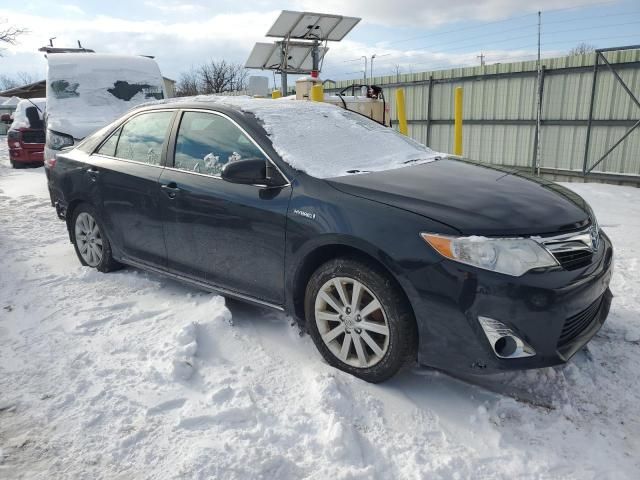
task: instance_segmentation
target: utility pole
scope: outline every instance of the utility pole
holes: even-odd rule
[[[365,55],[360,58],[364,59],[364,69],[363,80],[363,84],[366,84],[367,82],[367,69],[368,59]]]
[[[476,57],[480,59],[480,66],[483,67],[485,66],[485,56],[481,51],[479,56]]]
[[[542,92],[542,79],[541,56],[541,11],[538,11],[538,27],[537,50],[537,81],[536,126],[536,163],[535,167],[537,176],[540,176],[541,160],[541,127],[542,105],[542,100],[541,96]]]

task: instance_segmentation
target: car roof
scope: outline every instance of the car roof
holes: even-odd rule
[[[335,106],[324,103],[308,102],[297,102],[294,97],[286,97],[278,99],[264,98],[257,98],[246,96],[202,95],[186,97],[177,97],[144,103],[135,108],[149,108],[153,107],[158,108],[203,108],[221,111],[227,113],[231,112],[243,114],[253,114],[254,110],[260,110],[265,108],[277,110],[289,102],[294,102],[300,106],[304,103],[305,109],[314,108],[321,110],[328,108],[336,108]]]

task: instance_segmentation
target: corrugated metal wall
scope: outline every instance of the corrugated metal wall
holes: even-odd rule
[[[391,119],[396,120],[395,91],[399,86],[405,89],[410,136],[438,151],[450,152],[453,148],[453,91],[458,86],[464,87],[464,155],[470,158],[508,166],[533,167],[535,150],[537,71],[534,61],[375,78],[373,83],[384,87],[385,96],[391,107]],[[581,171],[583,166],[595,54],[543,60],[544,69],[541,140],[541,168]],[[597,77],[588,164],[592,166],[640,117],[640,110],[602,62]],[[593,172],[632,175],[640,175],[640,129],[636,129]],[[605,52],[606,57],[636,96],[640,96],[640,50]],[[350,81],[341,81],[328,93],[351,85]]]

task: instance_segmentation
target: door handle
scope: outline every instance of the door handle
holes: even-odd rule
[[[162,185],[161,184],[161,189],[166,193],[168,197],[172,199],[176,197],[180,190],[175,182],[170,182],[170,183]]]
[[[97,177],[100,172],[96,167],[92,166],[86,170],[86,172],[91,180],[95,182],[97,179]]]

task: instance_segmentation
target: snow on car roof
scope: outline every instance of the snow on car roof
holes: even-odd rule
[[[391,128],[385,127],[361,115],[330,104],[295,100],[285,98],[276,100],[245,97],[228,97],[208,95],[167,100],[169,103],[186,101],[214,103],[252,113],[261,121],[277,152],[292,167],[318,178],[329,178],[355,174],[388,170],[432,161],[444,155],[434,151]]]

